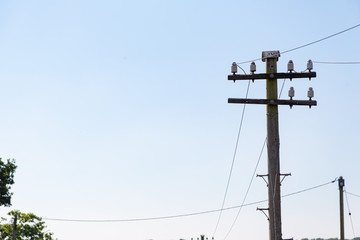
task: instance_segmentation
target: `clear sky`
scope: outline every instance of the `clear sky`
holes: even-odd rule
[[[0,1],[0,154],[3,159],[14,158],[18,165],[11,208],[1,208],[0,215],[4,216],[10,209],[32,212],[44,218],[75,219],[130,219],[173,215],[212,210],[221,208],[234,150],[243,105],[227,104],[227,97],[245,97],[247,82],[232,82],[227,80],[231,63],[259,58],[264,50],[287,50],[322,38],[360,23],[360,2],[356,0],[332,1],[290,1],[286,0],[260,1],[191,1],[187,0],[121,1],[106,0],[20,1]],[[287,90],[293,85],[296,99],[306,99],[306,90],[313,86],[318,106],[311,109],[304,107],[280,107],[281,173],[293,173],[282,183],[282,193],[286,194],[329,182],[342,174],[349,192],[360,194],[359,101],[359,65],[335,65],[313,64],[318,77],[312,80],[302,79],[285,82],[283,98],[287,98]],[[46,221],[49,229],[61,240],[117,240],[169,240],[188,239],[204,234],[209,237],[213,235],[219,212],[196,216],[162,220],[106,223],[90,223]],[[303,237],[339,237],[338,188],[335,182],[324,187],[282,199],[283,237],[299,239]],[[248,105],[246,109],[239,145],[225,207],[241,205],[266,135],[265,106]],[[304,71],[308,59],[315,61],[360,61],[360,27],[322,42],[282,55],[278,62],[278,71],[285,71],[288,60],[293,59],[296,71]],[[227,239],[268,239],[268,221],[255,207],[267,207],[265,202],[243,208],[233,229]],[[267,189],[263,180],[255,177],[246,203],[267,199]],[[237,213],[236,209],[224,212],[214,239],[223,240]],[[348,195],[355,235],[360,236],[360,198]],[[263,80],[250,84],[249,98],[265,98],[265,86]],[[261,158],[257,173],[267,173],[266,151]],[[350,220],[346,214],[346,238],[353,238]],[[258,72],[264,72],[264,63],[256,61]],[[248,72],[248,63],[242,67]]]

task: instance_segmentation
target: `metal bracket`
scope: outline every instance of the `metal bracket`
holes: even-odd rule
[[[269,208],[258,208],[255,210],[259,211],[263,212],[263,213],[267,218],[268,222],[270,220],[269,217],[265,212],[265,211],[269,211]]]
[[[280,186],[283,181],[287,176],[291,176],[291,173],[287,173],[289,174],[280,174],[280,176],[284,176],[283,177],[280,182]]]
[[[265,178],[266,177],[270,176],[268,174],[262,175],[257,174],[256,177],[261,177],[265,182],[268,188],[268,183]]]

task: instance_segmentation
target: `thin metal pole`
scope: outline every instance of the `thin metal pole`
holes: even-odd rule
[[[278,109],[278,105],[273,105],[267,104],[267,138],[268,160],[268,181],[269,185],[268,187],[269,209],[269,240],[282,240],[281,221],[281,213],[280,190],[280,176],[279,143]],[[266,93],[267,99],[277,99],[277,79],[271,78],[266,80]],[[277,73],[277,58],[265,58],[266,66],[266,73],[272,74],[273,73]]]
[[[340,208],[340,240],[344,240],[344,209],[343,198],[343,194],[344,180],[342,176],[340,176],[338,180],[339,190]]]

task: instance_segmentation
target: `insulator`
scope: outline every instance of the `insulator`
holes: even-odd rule
[[[311,71],[313,68],[313,62],[310,60],[308,60],[307,65],[307,70]]]
[[[311,101],[311,97],[312,99],[314,96],[314,91],[312,87],[309,87],[309,89],[307,93],[308,96]]]
[[[290,72],[294,71],[294,65],[292,60],[289,60],[288,65],[288,71]]]
[[[237,73],[237,66],[236,62],[233,62],[231,67],[231,71],[233,74]]]
[[[290,87],[288,94],[289,97],[291,98],[295,96],[295,91],[293,87]]]
[[[251,62],[250,67],[250,72],[253,73],[256,71],[256,66],[254,62]]]

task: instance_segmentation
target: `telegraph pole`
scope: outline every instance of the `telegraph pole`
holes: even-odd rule
[[[278,115],[278,105],[269,105],[269,103],[266,107],[267,119],[267,138],[268,166],[268,189],[269,211],[269,217],[270,221],[269,226],[270,230],[269,232],[270,236],[269,239],[278,240],[282,240],[281,221],[281,213],[280,190],[280,172],[279,149],[279,138]],[[266,96],[269,100],[278,98],[277,89],[277,79],[268,78],[266,81]],[[277,73],[277,63],[278,58],[265,58],[266,68],[266,74],[273,74]]]
[[[200,240],[205,240],[205,235],[200,235]],[[206,237],[206,240],[208,240],[208,237]],[[212,240],[214,240],[214,237],[212,237]],[[193,238],[190,239],[193,240]],[[199,240],[199,238],[196,239]]]
[[[312,87],[308,93],[309,100],[293,100],[292,98],[295,92],[289,92],[290,100],[278,99],[277,86],[277,79],[308,78],[310,79],[316,77],[316,72],[311,72],[312,68],[312,63],[309,59],[308,66],[308,72],[297,73],[293,72],[293,62],[289,60],[288,69],[289,73],[277,73],[277,62],[280,55],[280,51],[264,51],[262,54],[262,59],[266,66],[266,74],[255,74],[256,68],[254,61],[251,63],[250,68],[251,74],[236,74],[237,70],[237,65],[233,62],[232,69],[233,74],[228,76],[228,80],[254,80],[266,79],[266,99],[249,99],[229,98],[227,103],[260,104],[266,104],[267,124],[267,140],[268,162],[268,175],[258,175],[262,177],[267,176],[268,194],[268,209],[258,209],[262,211],[268,210],[269,228],[269,240],[282,240],[281,219],[281,203],[280,188],[281,182],[280,177],[291,175],[289,174],[281,174],[280,169],[279,148],[280,144],[279,137],[278,110],[278,105],[288,105],[291,107],[295,105],[316,106],[317,102],[311,99],[313,95]]]
[[[340,240],[344,240],[344,211],[343,196],[343,192],[344,182],[345,182],[342,176],[340,176],[338,180],[339,190],[340,209]]]
[[[12,235],[13,240],[16,240],[17,224],[17,215],[16,213],[14,217],[13,230],[13,237]]]

